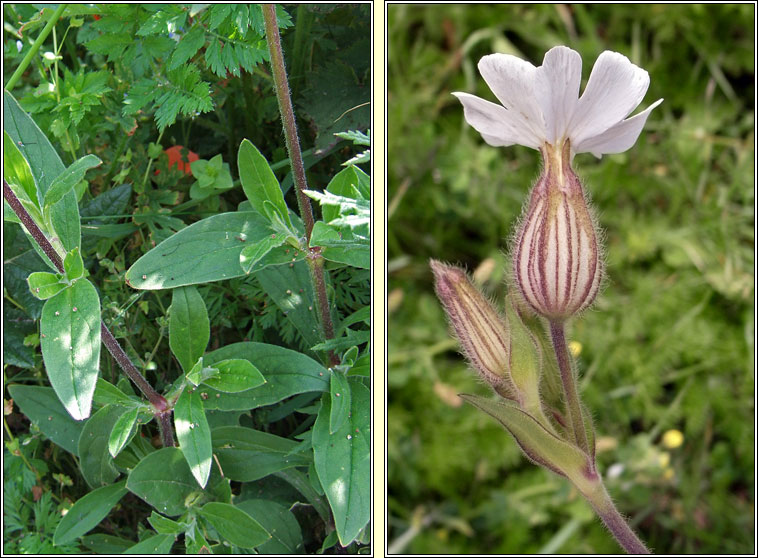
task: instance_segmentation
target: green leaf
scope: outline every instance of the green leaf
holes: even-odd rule
[[[63,263],[66,278],[70,283],[84,276],[84,266],[81,254],[79,248],[74,248],[65,255]]]
[[[238,154],[238,166],[243,189],[249,201],[259,214],[265,217],[264,201],[268,201],[275,207],[280,218],[292,229],[287,207],[279,184],[267,160],[249,140],[245,139],[241,143]]]
[[[43,207],[54,204],[61,200],[65,195],[72,191],[76,184],[82,180],[89,169],[100,165],[102,162],[100,158],[91,154],[89,154],[76,161],[70,166],[58,175],[52,182],[44,197],[42,205]]]
[[[341,429],[349,417],[351,409],[351,394],[350,385],[345,375],[338,371],[332,369],[331,373],[330,390],[331,405],[330,414],[330,434],[333,434]]]
[[[270,555],[275,554],[301,554],[305,551],[301,528],[295,516],[287,506],[271,500],[251,499],[236,503],[237,507],[243,510],[259,523],[265,530],[271,534],[272,538],[256,548],[260,554]]]
[[[126,480],[115,484],[97,488],[76,501],[66,515],[62,519],[54,532],[53,543],[58,546],[74,542],[78,538],[82,536],[98,525],[116,505],[127,492],[125,486]]]
[[[255,264],[261,260],[272,250],[283,245],[286,241],[286,237],[283,233],[272,234],[256,242],[251,242],[245,246],[240,255],[240,263],[245,273],[249,273]]]
[[[135,289],[162,289],[229,279],[246,275],[240,265],[240,254],[248,242],[255,242],[271,234],[269,226],[264,217],[254,212],[232,212],[212,216],[183,229],[160,244],[139,259],[126,273],[126,282]],[[304,253],[293,254],[290,249],[283,246],[272,250],[250,270],[255,272],[267,266],[289,263],[294,259],[303,260]]]
[[[234,481],[245,482],[257,480],[279,471],[300,466],[307,466],[310,462],[310,458],[300,453],[293,453],[300,443],[271,434],[240,426],[226,426],[217,428],[212,431],[213,445],[213,450],[219,461],[226,477]]]
[[[190,286],[173,289],[169,323],[169,345],[185,373],[191,370],[193,366],[204,353],[210,338],[210,326],[206,307],[202,298],[195,287]]]
[[[350,380],[352,394],[351,413],[339,431],[330,434],[331,398],[322,396],[322,407],[314,424],[312,437],[315,467],[333,513],[335,522],[335,526],[341,545],[346,546],[357,537],[361,529],[368,523],[370,516],[370,391],[358,380]]]
[[[305,342],[306,346],[311,347],[323,340],[320,324],[317,316],[310,272],[305,262],[297,262],[292,266],[274,266],[258,271],[256,275],[262,287],[297,329]],[[324,278],[328,280],[328,275]]]
[[[266,381],[260,371],[248,361],[243,359],[227,359],[214,364],[214,368],[218,369],[218,373],[203,380],[204,384],[222,392],[231,393],[235,393],[251,389],[263,385]]]
[[[576,447],[562,440],[549,432],[535,419],[520,409],[516,403],[504,399],[498,401],[474,395],[461,394],[460,397],[494,418],[512,435],[524,453],[531,461],[548,469],[559,475],[569,477],[573,482],[582,483],[583,472],[590,465],[588,456]]]
[[[195,389],[187,387],[181,394],[174,407],[174,419],[178,442],[193,475],[201,487],[205,488],[210,475],[212,457],[211,436],[200,393]]]
[[[150,515],[147,520],[157,533],[175,535],[182,533],[187,529],[188,525],[183,522],[177,522],[163,516],[154,511]]]
[[[37,196],[37,189],[31,169],[28,163],[21,152],[6,131],[4,131],[3,154],[3,168],[4,178],[19,199],[25,199],[31,201],[33,205],[39,208],[39,204]]]
[[[62,283],[60,279],[56,274],[45,272],[32,272],[27,279],[31,294],[35,297],[41,300],[46,300],[54,296],[67,287],[66,283]]]
[[[207,367],[203,366],[203,359],[201,356],[190,371],[186,374],[186,378],[192,385],[197,386],[209,378],[218,374],[219,372],[217,368],[213,367]]]
[[[203,27],[199,26],[193,26],[192,29],[183,36],[177,45],[167,69],[171,70],[177,68],[185,63],[196,54],[199,49],[205,44],[205,33]]]
[[[81,280],[45,302],[40,323],[42,353],[46,370],[52,386],[61,401],[73,418],[80,420],[89,416],[98,374],[101,338],[100,300],[94,287],[88,280]]]
[[[125,394],[117,387],[101,378],[98,378],[93,399],[99,405],[106,405],[110,404],[128,407],[136,407],[143,406],[141,402]]]
[[[243,548],[254,548],[270,539],[271,535],[256,521],[246,513],[233,505],[217,502],[210,502],[198,510],[199,514],[211,524],[224,539],[233,544]]]
[[[205,365],[213,366],[218,362],[229,359],[243,359],[253,362],[266,379],[266,383],[256,388],[237,393],[222,393],[211,388],[202,391],[209,396],[205,403],[205,408],[209,410],[248,410],[275,403],[293,395],[309,392],[321,392],[329,390],[329,378],[327,370],[318,362],[302,353],[274,345],[250,342],[242,342],[228,345],[204,356]]]
[[[202,493],[192,474],[181,450],[174,447],[168,447],[153,452],[143,458],[131,472],[127,480],[127,489],[151,505],[160,513],[170,516],[178,516],[184,513],[187,508],[185,501],[195,502]]]
[[[156,534],[130,547],[122,552],[122,554],[136,554],[140,555],[169,554],[172,546],[175,540],[175,536],[168,534]]]
[[[109,555],[119,554],[134,545],[133,541],[119,537],[100,533],[95,533],[82,538],[81,543],[96,554]]]
[[[54,179],[64,171],[65,167],[53,146],[31,117],[22,109],[14,98],[8,91],[4,91],[4,128],[28,163],[37,186],[37,199],[44,199]],[[53,226],[65,249],[70,250],[80,245],[80,222],[75,191],[70,191],[61,202],[54,204],[50,210],[50,215]]]
[[[311,240],[311,245],[321,247],[321,255],[328,260],[364,269],[371,269],[371,255],[370,238],[355,235],[348,229],[332,226],[318,220],[313,226]]]
[[[350,166],[336,174],[329,183],[326,189],[328,192],[337,196],[355,199],[369,199],[368,192],[363,186],[366,183],[370,184],[370,177],[358,167]],[[339,207],[329,205],[325,205],[322,210],[323,220],[327,223],[335,219],[339,216]]]
[[[123,409],[113,406],[105,406],[94,414],[86,421],[79,440],[78,451],[80,458],[80,469],[89,486],[95,488],[112,483],[117,478],[119,473],[108,450],[108,443],[111,431],[119,418],[123,413]]]
[[[108,442],[108,449],[111,456],[115,458],[127,444],[134,432],[134,427],[137,421],[137,417],[139,412],[139,408],[133,408],[124,412],[116,422],[110,434]]]
[[[27,416],[32,423],[36,424],[45,436],[59,446],[74,455],[78,456],[78,442],[85,423],[80,421],[74,421],[63,406],[52,388],[37,386],[17,385],[8,385],[8,392],[23,414]]]

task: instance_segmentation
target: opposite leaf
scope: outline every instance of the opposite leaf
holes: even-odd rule
[[[195,287],[190,286],[173,289],[173,293],[169,323],[169,346],[185,372],[189,372],[205,351],[210,337],[210,328],[208,314],[203,300]]]
[[[115,458],[127,444],[132,435],[134,427],[137,421],[139,409],[135,407],[134,409],[126,410],[116,422],[110,434],[108,444],[108,449],[111,456]]]
[[[87,170],[103,163],[96,155],[89,154],[76,161],[56,177],[45,194],[43,202],[43,207],[57,203],[77,185],[83,178]]]
[[[100,300],[94,287],[88,280],[80,280],[48,300],[43,307],[40,325],[41,348],[46,370],[52,386],[61,401],[73,418],[81,421],[89,416],[98,374],[101,338]]]
[[[84,266],[81,254],[79,248],[77,247],[68,252],[64,258],[63,262],[66,278],[70,283],[80,278],[84,275]]]
[[[32,272],[27,279],[30,291],[33,296],[41,300],[46,300],[54,296],[67,287],[56,274],[45,272]]]
[[[215,528],[219,535],[232,544],[244,548],[253,548],[264,543],[271,538],[270,534],[256,521],[245,512],[232,505],[219,502],[210,502],[199,510],[199,514],[209,522]]]
[[[176,428],[178,442],[193,475],[203,489],[206,485],[211,472],[212,457],[211,436],[200,393],[192,388],[186,388],[178,399],[174,408],[174,420]]]
[[[105,486],[95,489],[78,500],[63,518],[56,528],[53,541],[56,546],[71,543],[94,528],[100,523],[127,492],[125,486],[126,480],[112,485]]]
[[[203,383],[219,391],[230,393],[237,393],[263,385],[266,381],[258,369],[248,361],[244,359],[229,359],[215,363],[214,368],[218,369],[218,374],[213,375],[204,380]]]
[[[282,220],[292,229],[288,212],[279,183],[269,165],[268,161],[250,141],[246,139],[241,142],[238,154],[238,168],[243,189],[248,199],[252,205],[261,215],[265,216],[264,201],[268,201],[273,204]]]

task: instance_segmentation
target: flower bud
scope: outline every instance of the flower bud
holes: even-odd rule
[[[571,167],[571,153],[567,140],[561,149],[546,144],[543,149],[544,169],[531,193],[524,219],[517,235],[513,263],[516,283],[524,299],[535,312],[550,320],[563,321],[590,306],[598,293],[603,272],[603,265],[596,227],[584,196],[582,185]]]
[[[510,341],[507,326],[496,309],[470,281],[463,270],[432,260],[430,264],[435,277],[435,288],[438,296],[444,307],[456,336],[461,344],[464,353],[471,364],[490,385],[501,395],[509,399],[518,400],[517,391],[510,378],[509,369],[509,353]]]

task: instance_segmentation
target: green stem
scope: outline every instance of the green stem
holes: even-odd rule
[[[550,331],[563,385],[569,422],[571,428],[578,447],[589,455],[589,446],[576,384],[576,379],[573,372],[566,342],[563,322],[550,320]]]
[[[628,554],[651,554],[651,552],[632,529],[613,503],[599,475],[592,483],[575,483],[589,503],[617,541]]]
[[[20,64],[7,83],[5,89],[11,91],[28,67],[32,59],[37,53],[42,44],[60,18],[68,4],[61,4],[54,12],[50,19],[41,32],[33,44],[30,50],[22,60]]]
[[[308,251],[308,262],[325,340],[334,338],[334,332],[326,289],[326,283],[324,273],[324,261],[319,247],[310,246],[311,235],[314,224],[314,219],[310,200],[305,193],[308,188],[290,93],[276,17],[276,5],[267,3],[263,8],[267,41],[270,54],[272,73],[284,130],[285,139],[291,164],[299,209],[305,228]],[[327,355],[332,366],[339,364],[339,358],[330,350]]]

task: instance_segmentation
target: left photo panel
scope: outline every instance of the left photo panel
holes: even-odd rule
[[[4,554],[213,554],[372,554],[371,178],[372,4],[3,4],[3,250]]]

